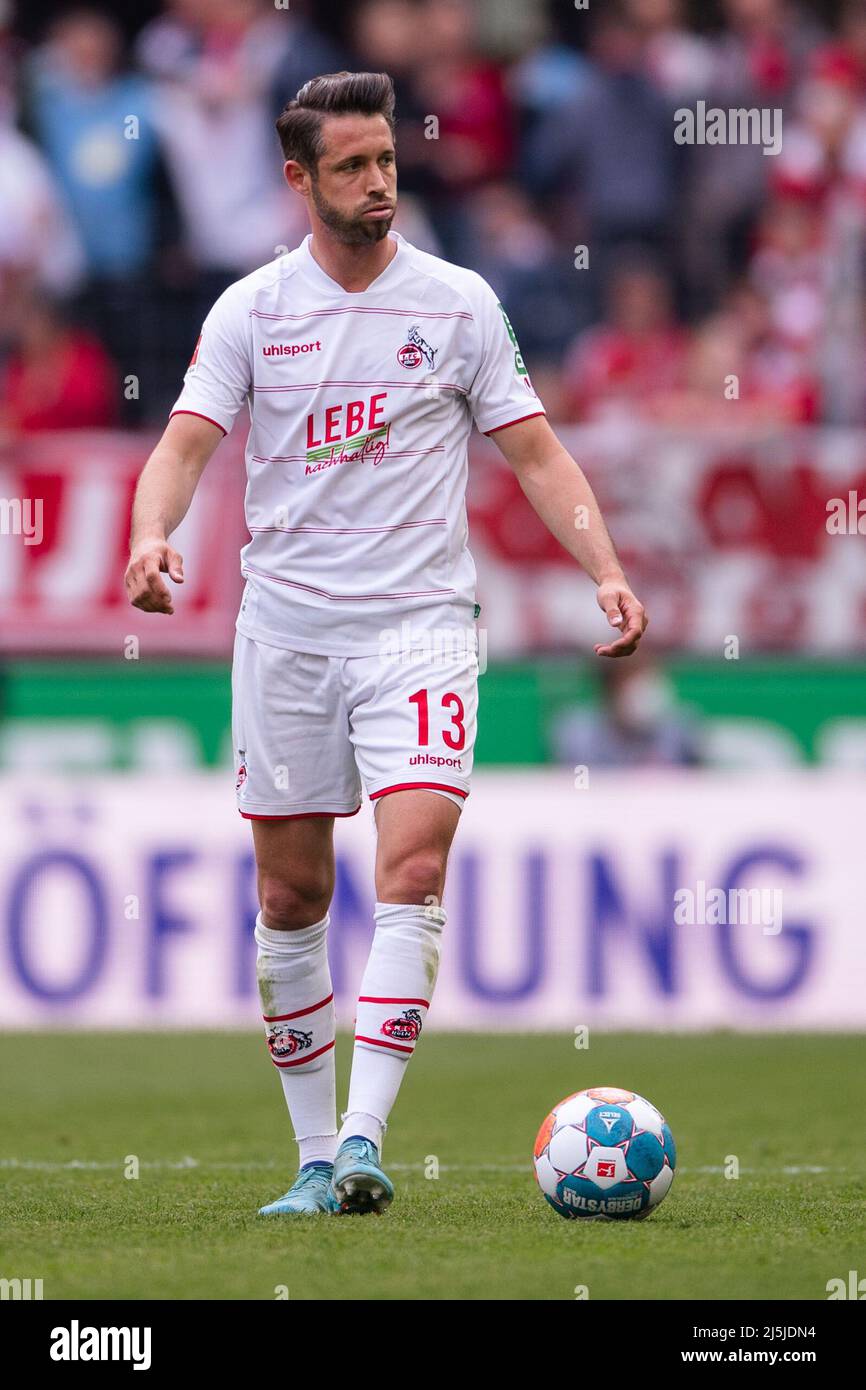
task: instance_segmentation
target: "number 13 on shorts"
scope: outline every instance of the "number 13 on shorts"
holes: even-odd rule
[[[441,704],[444,709],[452,708],[454,712],[451,717],[451,727],[442,729],[442,739],[446,746],[454,751],[462,751],[466,745],[465,710],[464,702],[456,692],[450,691],[441,697]],[[410,703],[416,704],[418,712],[418,741],[419,747],[430,744],[429,693],[425,687],[409,696]]]
[[[391,790],[417,788],[440,789],[462,800],[469,792],[477,719],[478,693],[478,660],[474,654],[424,663],[397,663],[383,672],[377,702],[382,710],[388,709],[388,752],[373,738],[362,736],[363,751],[355,742],[359,760],[371,800]]]

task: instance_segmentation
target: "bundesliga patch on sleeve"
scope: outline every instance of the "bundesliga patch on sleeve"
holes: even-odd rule
[[[517,338],[503,305],[497,301],[498,307],[502,315],[509,339],[514,350],[514,366],[516,375],[522,380],[529,390],[534,392],[524,360],[522,356]]]
[[[198,338],[192,355],[187,370],[194,368],[197,362],[200,347],[202,339],[202,334],[200,333]]]

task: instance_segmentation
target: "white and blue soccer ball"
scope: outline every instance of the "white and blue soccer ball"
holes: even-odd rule
[[[566,1098],[551,1111],[540,1128],[534,1150],[535,1177],[547,1201],[559,1215],[571,1219],[640,1219],[647,1216],[665,1197],[673,1181],[676,1164],[676,1150],[672,1133],[663,1116],[648,1100],[630,1091],[609,1086],[582,1090]]]

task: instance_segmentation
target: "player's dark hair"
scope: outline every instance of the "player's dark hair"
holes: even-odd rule
[[[344,71],[315,77],[306,83],[286,105],[276,121],[276,127],[285,159],[296,161],[314,173],[325,149],[321,131],[324,118],[330,115],[356,114],[385,116],[393,137],[395,126],[394,118],[395,100],[393,81],[387,73],[355,73]]]

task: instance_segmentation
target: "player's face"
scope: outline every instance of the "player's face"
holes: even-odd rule
[[[345,244],[360,245],[381,240],[389,231],[396,207],[396,159],[391,133],[385,118],[348,115],[327,118],[322,128],[325,149],[315,173],[309,176],[309,194],[316,212],[323,223]]]

